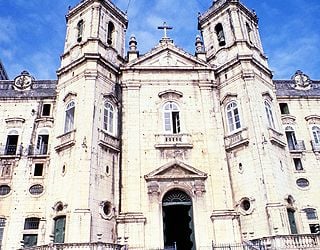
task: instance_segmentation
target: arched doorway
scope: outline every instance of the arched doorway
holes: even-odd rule
[[[184,192],[178,189],[174,189],[165,194],[162,201],[163,220],[164,242],[165,248],[171,249],[184,250],[195,250],[194,232],[193,225],[192,204],[192,199]]]

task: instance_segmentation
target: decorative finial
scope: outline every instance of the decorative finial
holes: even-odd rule
[[[134,34],[132,34],[130,38],[129,45],[130,52],[131,51],[136,51],[137,49],[137,43],[136,38]]]
[[[196,45],[196,52],[202,52],[204,51],[203,44],[202,40],[201,39],[200,35],[197,35],[196,38],[195,47]]]

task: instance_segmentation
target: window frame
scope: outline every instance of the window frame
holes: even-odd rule
[[[268,126],[273,129],[276,129],[276,124],[275,122],[273,109],[272,104],[270,101],[266,100],[264,100],[264,106],[266,114],[267,122],[268,122]]]
[[[174,101],[168,101],[164,103],[162,111],[163,111],[163,129],[166,134],[177,134],[181,133],[181,111],[179,105]]]
[[[118,111],[117,107],[113,103],[108,100],[107,99],[104,103],[103,116],[103,129],[109,134],[115,136],[117,136],[118,127]]]
[[[320,126],[316,125],[313,125],[311,128],[312,139],[316,145],[320,145]]]
[[[84,28],[84,23],[83,19],[82,19],[78,21],[77,26],[77,42],[81,42],[82,40]]]
[[[242,120],[241,118],[239,106],[237,101],[236,100],[232,100],[226,104],[225,108],[226,122],[227,128],[229,133],[235,133],[240,130],[242,129]]]
[[[115,26],[113,22],[111,21],[110,20],[107,24],[107,44],[110,46],[114,46],[115,42]]]
[[[68,133],[74,130],[75,111],[76,105],[75,101],[74,100],[70,100],[65,107],[64,128],[64,133]]]

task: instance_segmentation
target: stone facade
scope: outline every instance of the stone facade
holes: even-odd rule
[[[286,247],[301,239],[311,247],[320,246],[313,234],[318,232],[319,187],[320,119],[318,112],[320,81],[314,81],[298,70],[290,80],[273,80],[259,37],[257,16],[237,0],[216,0],[209,9],[199,17],[199,26],[202,36],[196,38],[194,56],[176,46],[166,33],[152,50],[139,56],[137,40],[132,36],[129,41],[129,50],[125,56],[125,33],[128,23],[127,16],[109,1],[85,0],[68,11],[66,41],[57,80],[37,80],[24,71],[13,80],[1,79],[0,84],[0,121],[3,128],[0,132],[0,205],[0,234],[1,250],[44,245],[48,249],[56,244],[67,249],[75,247],[90,249],[101,245],[108,249],[112,244],[127,245],[129,249],[162,249],[175,246],[179,249],[210,249],[213,244],[258,242],[271,245],[281,239]]]

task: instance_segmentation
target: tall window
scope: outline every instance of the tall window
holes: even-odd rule
[[[105,102],[104,107],[104,122],[103,126],[105,130],[109,133],[113,135],[115,135],[116,129],[116,111],[113,105],[109,102]]]
[[[313,125],[312,130],[313,139],[316,144],[320,144],[320,128],[318,126],[314,126]]]
[[[32,217],[33,218],[29,218],[25,219],[24,228],[25,231],[24,232],[23,237],[24,247],[29,247],[36,246],[37,244],[37,240],[38,236],[37,231],[39,228],[40,218]]]
[[[251,27],[250,27],[249,23],[246,23],[247,34],[249,42],[252,43],[253,39],[252,38],[252,32],[253,32]]]
[[[280,110],[281,114],[289,114],[289,108],[287,103],[279,103]]]
[[[275,128],[275,126],[273,114],[271,104],[267,101],[265,101],[265,109],[267,117],[269,127],[274,128]]]
[[[166,133],[171,133],[175,134],[180,132],[180,113],[179,108],[176,103],[172,102],[169,102],[164,105],[164,128]]]
[[[66,108],[65,113],[65,124],[64,131],[65,133],[69,132],[73,130],[74,122],[75,105],[74,101],[70,101],[72,102],[69,102]]]
[[[295,135],[294,129],[290,126],[287,126],[285,129],[285,131],[287,139],[288,146],[289,150],[295,150],[297,147],[297,141]]]
[[[293,209],[289,208],[288,207],[287,211],[289,223],[291,234],[295,234],[299,233],[297,231],[297,227],[295,219],[295,211]]]
[[[239,111],[237,104],[235,101],[233,101],[227,105],[226,108],[227,121],[228,125],[229,132],[232,132],[240,128],[241,126]]]
[[[107,44],[109,45],[113,45],[114,43],[114,36],[115,28],[114,24],[110,21],[108,24],[107,40]]]
[[[12,130],[7,137],[7,140],[5,150],[5,154],[8,155],[15,155],[17,153],[18,141],[18,132],[16,130]]]
[[[43,155],[47,154],[48,148],[48,144],[49,138],[48,131],[46,130],[41,130],[39,133],[37,140],[36,151],[35,153],[38,154]]]
[[[4,218],[0,218],[0,249],[1,249],[3,237],[5,225],[6,223],[6,219]]]
[[[80,20],[77,25],[77,41],[80,42],[82,41],[83,31],[84,24],[83,20]]]
[[[54,219],[54,243],[64,243],[65,231],[65,226],[66,218],[65,216],[61,216]]]
[[[309,223],[310,233],[319,233],[320,231],[320,227],[319,223],[316,209],[312,208],[308,208],[304,209],[304,210]]]
[[[223,27],[221,23],[219,23],[215,26],[215,30],[217,37],[219,45],[219,46],[223,46],[226,45],[224,31],[223,32]]]

